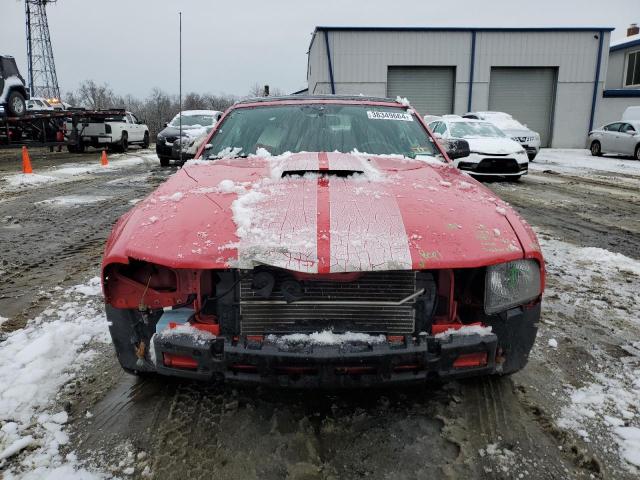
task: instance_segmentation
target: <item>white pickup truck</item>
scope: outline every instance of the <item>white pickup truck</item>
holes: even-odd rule
[[[104,118],[89,118],[77,126],[78,130],[78,138],[75,144],[70,144],[68,148],[70,152],[82,153],[88,145],[97,148],[106,147],[115,151],[126,152],[130,144],[137,144],[142,146],[142,148],[148,148],[149,144],[149,130],[147,125],[143,121],[139,121],[133,113],[129,112],[125,112],[121,115],[116,115]],[[70,121],[67,124],[67,132],[72,132],[72,125]]]

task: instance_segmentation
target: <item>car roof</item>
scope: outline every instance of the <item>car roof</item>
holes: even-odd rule
[[[394,99],[389,98],[359,95],[288,95],[284,96],[253,97],[238,101],[235,105],[276,102],[296,102],[303,103],[307,101],[322,101],[322,100],[338,102],[342,101],[349,102],[377,102],[388,103],[396,105],[407,106]]]
[[[181,112],[180,112],[183,116],[198,115],[216,115],[222,112],[215,110],[185,110]]]

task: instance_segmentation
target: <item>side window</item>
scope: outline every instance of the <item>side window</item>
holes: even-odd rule
[[[627,57],[626,73],[625,80],[625,86],[640,86],[640,51],[630,52]]]
[[[626,123],[621,127],[620,131],[626,133],[630,134],[634,134],[636,130],[635,129],[631,124]]]
[[[445,122],[439,122],[438,129],[437,127],[436,133],[443,135],[445,134],[447,130],[447,126]]]
[[[622,124],[620,122],[616,122],[605,126],[604,129],[606,131],[610,131],[612,132],[616,131],[620,131],[619,130]]]
[[[132,114],[130,114],[130,116],[132,123],[137,124],[138,122],[138,120],[136,116]]]
[[[434,133],[438,127],[440,123],[441,122],[436,121],[435,122],[431,122],[429,125],[430,128]]]

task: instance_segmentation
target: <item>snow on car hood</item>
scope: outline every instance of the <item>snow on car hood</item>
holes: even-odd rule
[[[269,158],[257,157],[190,162],[118,222],[108,242],[102,266],[115,262],[127,263],[132,258],[177,268],[249,268],[263,264],[300,272],[317,273],[384,270],[475,267],[524,257],[518,235],[527,238],[527,232],[514,212],[488,190],[450,165],[406,159],[335,153],[301,153]],[[540,248],[533,237],[525,239],[528,247]],[[347,171],[361,172],[345,177]]]
[[[471,152],[491,154],[508,154],[517,152],[522,150],[522,146],[510,138],[497,138],[479,137],[477,138],[464,138],[469,144]]]

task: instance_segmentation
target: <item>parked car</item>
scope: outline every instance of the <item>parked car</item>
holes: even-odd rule
[[[633,121],[623,121],[610,123],[592,131],[588,135],[591,154],[594,156],[600,156],[605,153],[619,154],[624,155],[631,156],[640,161],[640,120]]]
[[[503,176],[515,181],[528,172],[528,156],[521,145],[507,136],[504,132],[492,123],[480,120],[474,120],[451,115],[442,117],[440,120],[432,121],[429,125],[436,137],[446,140],[451,139],[465,139],[469,145],[470,154],[466,157],[455,160],[454,165],[460,169],[468,172],[474,176]]]
[[[83,153],[87,145],[97,148],[102,148],[106,147],[115,151],[127,152],[129,145],[135,144],[139,145],[143,148],[149,148],[149,131],[148,127],[143,120],[138,120],[136,116],[130,112],[125,112],[124,114],[111,117],[101,118],[92,118],[82,123],[79,132],[79,139],[77,145],[68,145],[69,152]],[[68,121],[66,129],[67,133],[72,131],[72,124]]]
[[[431,136],[424,122],[411,107],[390,99],[332,96],[279,97],[245,100],[229,108],[191,161],[115,223],[102,260],[102,280],[109,328],[119,363],[127,372],[150,372],[193,379],[238,381],[281,386],[357,386],[424,382],[428,379],[511,373],[523,368],[535,340],[544,283],[544,261],[535,234],[513,209],[482,185],[452,166],[446,151]],[[468,153],[465,140],[451,141],[453,155]]]
[[[162,166],[168,166],[171,160],[180,160],[180,149],[182,149],[182,157],[183,161],[193,158],[198,145],[193,148],[198,138],[204,139],[204,137],[214,126],[221,116],[221,112],[213,110],[188,110],[182,112],[182,115],[178,114],[173,118],[157,136],[156,151],[159,159]],[[182,132],[183,140],[180,139],[180,118],[182,118]]]
[[[501,112],[469,112],[462,117],[467,118],[484,120],[494,124],[515,141],[521,144],[527,153],[529,161],[533,161],[540,149],[540,134],[531,130],[507,113]]]
[[[26,101],[27,111],[32,112],[50,111],[54,111],[55,109],[48,101],[47,99],[40,97],[32,97]]]
[[[0,115],[5,115],[18,117],[23,116],[26,112],[26,102],[29,98],[29,96],[24,79],[20,74],[14,58],[10,56],[0,55]]]

